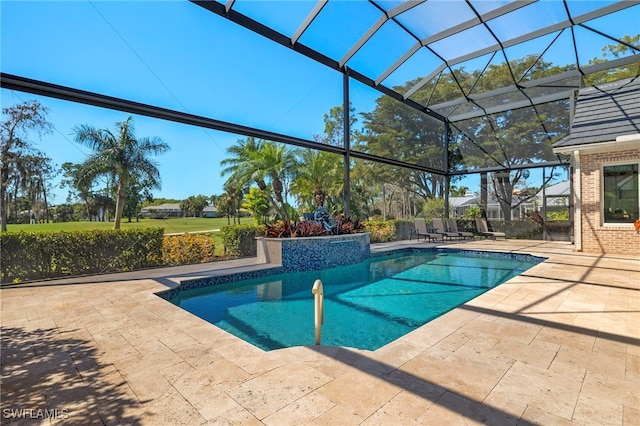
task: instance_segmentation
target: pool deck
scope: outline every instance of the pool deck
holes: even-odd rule
[[[573,246],[563,242],[478,240],[438,246],[524,253],[548,257],[547,261],[374,352],[340,347],[299,347],[265,352],[157,297],[154,293],[174,286],[182,279],[261,267],[253,259],[8,287],[0,289],[2,336],[1,424],[57,424],[228,425],[423,425],[478,424],[509,425],[640,425],[640,257],[573,253]],[[428,243],[405,242],[371,246],[374,251]]]

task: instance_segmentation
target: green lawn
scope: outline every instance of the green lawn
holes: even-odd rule
[[[132,229],[152,227],[163,227],[165,234],[218,230],[222,227],[228,225],[227,218],[195,218],[189,217],[187,218],[147,219],[141,219],[137,223],[134,219],[130,224],[125,218],[121,223],[121,229]],[[31,232],[64,231],[103,229],[112,229],[114,223],[110,222],[99,222],[82,221],[76,222],[25,224],[8,224],[6,230],[16,232],[22,231]],[[246,224],[254,223],[252,218],[243,218],[241,223]]]

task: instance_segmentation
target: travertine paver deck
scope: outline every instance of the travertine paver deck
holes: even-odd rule
[[[640,425],[640,257],[576,254],[568,243],[511,240],[506,242],[481,240],[454,245],[469,248],[530,253],[550,258],[536,267],[374,352],[337,347],[301,347],[264,352],[209,324],[154,295],[186,276],[214,273],[217,268],[251,267],[250,261],[206,266],[203,270],[175,269],[117,276],[82,279],[83,285],[61,283],[2,289],[2,424],[49,424],[51,414],[62,424],[116,424],[175,425],[225,424],[269,425],[338,424],[343,425],[526,424]]]

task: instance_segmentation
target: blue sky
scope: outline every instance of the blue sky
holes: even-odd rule
[[[342,102],[342,75],[187,2],[177,1],[46,1],[4,1],[0,2],[1,70],[5,72],[308,139],[323,132],[323,114]],[[134,116],[138,136],[159,136],[172,147],[170,152],[159,158],[163,187],[154,195],[181,199],[197,194],[221,194],[225,178],[220,177],[220,163],[227,147],[243,137],[139,116]],[[36,145],[59,165],[66,161],[81,162],[90,151],[73,142],[72,128],[80,123],[112,129],[115,122],[124,120],[129,114],[1,89],[0,93],[2,108],[33,98],[50,108],[49,120],[55,127],[53,134],[44,136]],[[318,31],[312,25],[300,41],[327,55],[340,57],[380,17],[380,11],[364,1],[331,1],[315,25],[329,27],[334,31]],[[238,11],[262,20],[285,34],[291,34],[313,7],[314,1],[237,1],[234,6]],[[392,25],[385,24],[367,47],[358,52],[348,64],[357,70],[368,65],[372,56],[377,59],[375,73],[380,73],[416,42]],[[407,18],[402,24],[424,31],[435,31],[442,25],[466,20],[462,13],[448,13],[445,22],[431,20],[429,25],[418,26],[441,8],[451,11],[452,5],[443,1],[430,1],[418,7],[412,19]],[[419,53],[384,81],[389,86],[402,83],[436,66],[434,55]],[[599,30],[614,31],[615,37],[627,33],[639,15],[637,5],[633,13],[619,13],[594,23]],[[380,93],[352,80],[351,100],[357,111],[371,111]],[[543,1],[537,8],[548,13],[537,17],[552,24],[559,19],[562,3]],[[531,28],[497,22],[495,31],[512,32],[512,38]],[[584,43],[583,57],[594,57],[599,54],[602,42]],[[529,42],[525,49],[541,52],[553,36]],[[442,46],[450,56],[465,54],[469,45]],[[571,2],[569,8],[583,8],[582,13],[600,5],[604,2]],[[567,36],[563,35],[546,54],[559,54]],[[479,9],[495,7],[506,1],[475,1]],[[66,190],[56,189],[54,203],[65,202]],[[392,8],[398,1],[380,1],[384,7]],[[529,53],[512,48],[514,56]],[[526,16],[528,26],[536,17]],[[478,35],[476,43],[485,43]]]
[[[115,2],[8,2],[2,1],[2,71],[169,108],[310,139],[323,131],[323,114],[342,102],[341,75],[289,51],[186,2],[157,2],[151,9],[143,3]],[[197,194],[221,194],[225,178],[221,178],[219,164],[227,148],[241,136],[138,116],[134,116],[138,136],[159,136],[171,146],[171,152],[156,158],[161,164],[162,190],[154,193],[167,198],[183,198]],[[37,146],[58,164],[68,161],[81,162],[90,150],[73,142],[72,128],[80,123],[112,129],[115,122],[124,120],[129,114],[2,89],[2,107],[35,98],[50,109],[49,120],[55,127],[54,133],[37,141]],[[64,202],[66,191],[56,189],[55,203]]]

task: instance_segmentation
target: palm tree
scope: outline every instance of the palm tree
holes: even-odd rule
[[[160,188],[160,175],[157,163],[148,156],[162,154],[169,150],[169,146],[157,137],[136,138],[132,117],[128,117],[125,121],[116,123],[117,135],[106,129],[97,129],[88,125],[79,125],[74,128],[75,141],[91,148],[94,152],[86,159],[82,165],[83,174],[93,179],[101,175],[114,175],[116,183],[116,209],[113,230],[119,229],[127,194],[126,189],[130,180],[138,176],[147,181],[151,188]]]
[[[257,140],[251,137],[242,140],[238,140],[236,144],[228,148],[227,152],[230,156],[221,161],[221,166],[228,166],[221,171],[221,176],[230,175],[230,180],[235,180],[240,187],[245,187],[253,181],[267,196],[270,202],[285,221],[290,220],[286,199],[287,190],[286,184],[297,166],[295,151],[282,144],[264,140]]]
[[[234,225],[237,217],[237,223],[240,224],[240,210],[242,206],[244,195],[245,190],[241,182],[234,180],[230,179],[224,184],[223,188],[230,199],[230,203],[232,203],[234,207]]]
[[[296,175],[291,185],[291,192],[297,197],[297,204],[307,211],[312,211],[315,207],[313,195],[315,190],[320,190],[325,193],[330,204],[337,206],[342,193],[344,177],[343,170],[343,162],[341,156],[331,153],[310,149],[299,150],[300,164]]]

